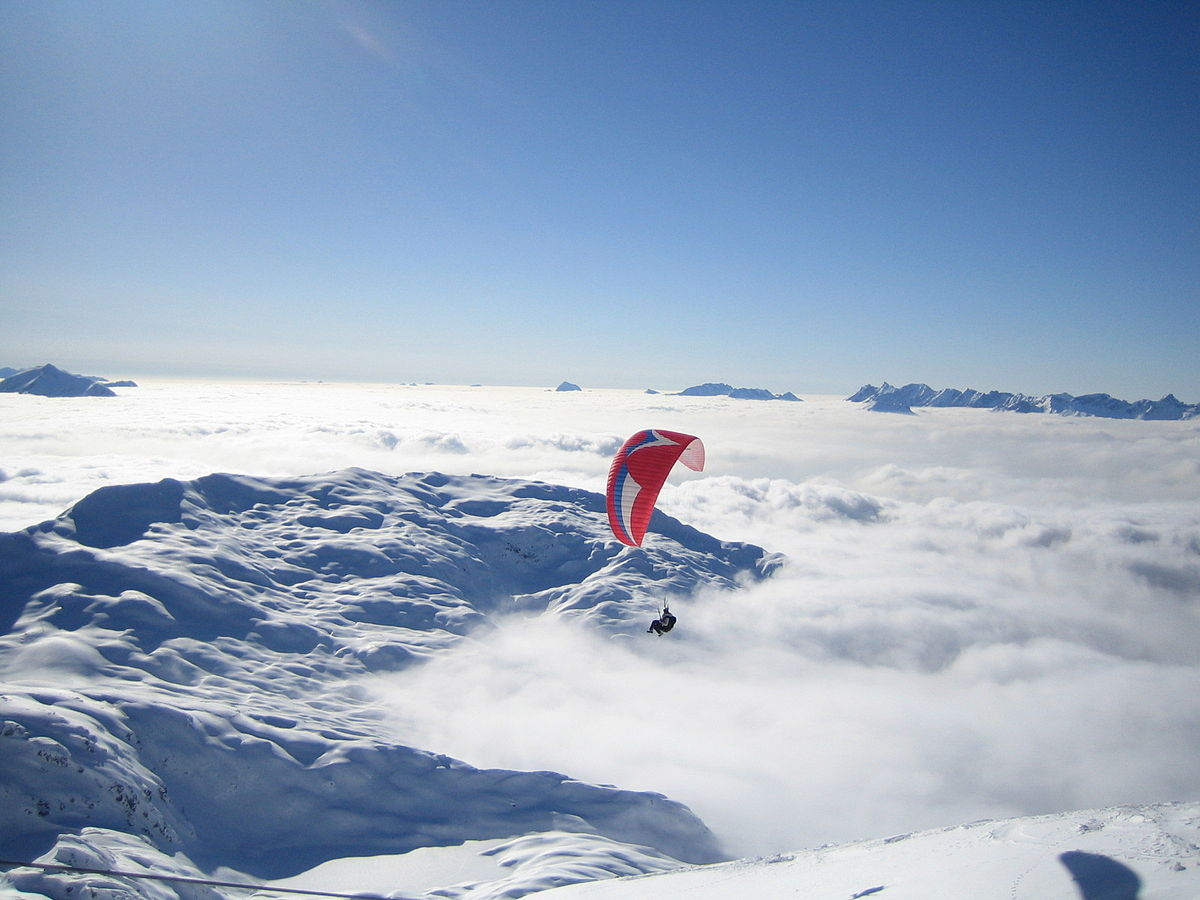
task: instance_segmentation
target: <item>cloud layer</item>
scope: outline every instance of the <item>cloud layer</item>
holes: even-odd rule
[[[910,503],[827,486],[723,477],[688,482],[673,493],[672,513],[728,537],[751,537],[788,553],[792,564],[770,581],[734,595],[672,603],[681,620],[672,641],[616,646],[548,624],[513,623],[461,655],[445,658],[389,686],[384,695],[406,716],[407,738],[499,765],[565,769],[580,777],[663,791],[688,803],[740,854],[760,853],[993,817],[1192,797],[1200,790],[1200,697],[1196,693],[1200,639],[1200,515],[1180,504],[1031,511],[990,501]]]
[[[673,600],[681,624],[668,639],[610,640],[554,622],[513,619],[420,669],[370,684],[403,741],[487,766],[558,770],[583,779],[663,792],[694,807],[735,853],[764,853],[989,817],[1200,797],[1200,516],[1200,431],[1195,424],[1073,419],[950,409],[889,418],[825,397],[789,405],[605,391],[560,393],[525,389],[160,383],[103,401],[5,397],[0,422],[0,527],[17,528],[51,516],[102,484],[228,472],[299,475],[355,465],[387,472],[435,470],[529,476],[599,490],[617,444],[638,428],[654,426],[700,434],[709,449],[706,474],[681,473],[661,495],[663,510],[722,539],[753,541],[790,558],[776,578],[735,594]]]

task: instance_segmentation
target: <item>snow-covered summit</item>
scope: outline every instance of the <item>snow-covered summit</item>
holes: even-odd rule
[[[1065,393],[1052,394],[1039,397],[998,391],[982,392],[971,389],[966,390],[950,389],[936,390],[925,384],[911,383],[899,388],[885,382],[880,386],[865,384],[846,400],[865,403],[871,410],[893,412],[911,412],[911,407],[960,407],[983,408],[1029,413],[1053,413],[1065,415],[1134,419],[1175,420],[1200,417],[1200,404],[1185,404],[1170,394],[1157,401],[1144,399],[1134,402],[1120,400],[1103,393],[1075,396]]]
[[[52,397],[115,396],[114,392],[104,383],[104,379],[69,373],[50,364],[45,364],[9,374],[0,381],[0,392],[9,393],[24,393]]]
[[[775,561],[759,547],[719,541],[658,513],[646,549],[624,548],[609,535],[601,495],[533,481],[433,474],[389,475],[354,469],[321,476],[265,479],[227,475],[100,488],[54,520],[0,539],[0,858],[73,860],[75,865],[127,870],[152,857],[191,878],[221,866],[260,878],[295,874],[330,859],[541,833],[593,834],[591,868],[623,857],[626,872],[721,858],[712,833],[684,807],[660,795],[582,783],[556,773],[486,770],[397,742],[360,683],[371,673],[401,669],[462,641],[504,613],[565,617],[614,636],[639,632],[665,597],[701,589],[721,590],[768,573]],[[74,876],[24,873],[19,883],[57,897]]]

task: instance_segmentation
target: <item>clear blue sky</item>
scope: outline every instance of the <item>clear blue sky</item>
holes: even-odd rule
[[[709,379],[768,389],[842,393],[880,379],[1036,393],[1106,391],[1131,399],[1171,392],[1200,401],[1200,7],[1190,2],[606,2],[583,0],[487,2],[0,0],[0,366],[46,362],[104,375],[167,373],[380,380],[678,387]]]

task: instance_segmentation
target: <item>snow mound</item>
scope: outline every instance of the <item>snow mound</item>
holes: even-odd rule
[[[40,366],[13,373],[0,380],[0,392],[33,394],[50,397],[114,396],[116,395],[105,383],[105,379],[68,373],[50,364]]]
[[[546,900],[620,898],[624,900],[656,900],[685,896],[691,900],[724,900],[729,897],[780,898],[879,898],[883,900],[1007,900],[1016,896],[1041,900],[1189,900],[1200,897],[1200,802],[1083,811],[1057,815],[985,822],[807,851],[790,855],[681,869],[649,877],[616,880],[567,887],[544,894]]]
[[[1029,413],[1051,413],[1073,416],[1091,416],[1128,419],[1176,420],[1200,417],[1200,404],[1185,404],[1170,394],[1157,401],[1144,399],[1134,402],[1120,400],[1101,393],[1078,396],[1062,393],[1046,395],[1039,397],[995,391],[985,393],[971,389],[963,391],[955,389],[933,390],[929,385],[912,383],[898,388],[885,382],[882,386],[865,385],[847,399],[852,402],[868,403],[868,408],[878,411],[896,412],[911,411],[910,407],[959,407],[982,408]]]
[[[765,400],[781,400],[793,402],[802,402],[800,398],[790,391],[782,394],[775,394],[766,389],[752,388],[735,388],[728,384],[722,383],[706,383],[690,387],[679,392],[674,396],[698,396],[702,397],[727,396],[736,399]]]
[[[479,855],[494,858],[498,866],[508,870],[508,877],[470,882],[438,889],[437,896],[453,900],[507,900],[561,886],[627,876],[659,873],[680,868],[679,862],[649,848],[619,844],[601,836],[558,832],[527,835],[482,851]]]
[[[767,574],[778,561],[751,545],[724,543],[656,513],[647,549],[624,548],[609,533],[601,495],[533,481],[434,474],[394,476],[356,469],[321,476],[266,479],[217,474],[194,480],[102,487],[53,520],[0,539],[0,859],[95,859],[108,869],[168,865],[193,877],[219,867],[256,878],[289,877],[331,859],[559,832],[588,836],[585,871],[648,871],[644,857],[706,863],[721,857],[712,834],[688,809],[660,795],[582,783],[556,773],[482,769],[397,742],[360,682],[367,673],[401,669],[466,639],[504,613],[567,617],[613,636],[639,634],[664,595],[731,588]],[[7,877],[14,885],[58,896],[85,876],[31,871]],[[544,883],[546,867],[512,864],[522,881]],[[126,884],[134,896],[164,896],[162,885]],[[86,876],[97,889],[109,876]]]

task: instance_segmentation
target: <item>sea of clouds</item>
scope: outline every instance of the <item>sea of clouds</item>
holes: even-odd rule
[[[394,473],[427,470],[525,476],[601,491],[612,453],[635,429],[658,427],[700,435],[709,453],[706,473],[681,472],[661,494],[662,510],[722,539],[754,542],[790,559],[773,578],[737,593],[671,599],[681,624],[669,638],[609,639],[556,620],[511,619],[424,666],[366,684],[403,742],[490,767],[553,769],[585,780],[664,793],[691,806],[736,854],[757,854],[995,817],[1200,797],[1200,427],[1196,422],[1142,422],[939,408],[904,417],[870,412],[836,398],[810,397],[800,404],[598,391],[561,393],[525,388],[151,382],[113,398],[0,397],[0,528],[17,529],[52,516],[100,485],[222,472],[258,475],[307,474],[354,466]]]

